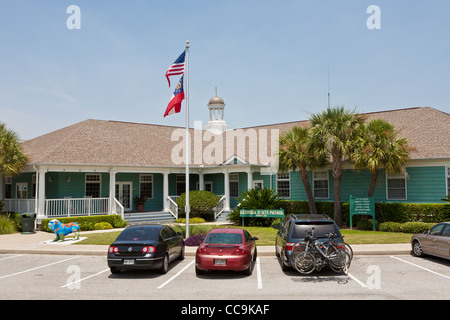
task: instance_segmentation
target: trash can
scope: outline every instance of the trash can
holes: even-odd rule
[[[20,218],[22,226],[22,234],[31,234],[35,233],[34,229],[36,217],[36,214],[34,213],[22,213],[21,215],[20,213]]]

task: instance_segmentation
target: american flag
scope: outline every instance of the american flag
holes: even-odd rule
[[[179,75],[184,74],[185,62],[185,51],[183,51],[183,52],[168,69],[166,72],[166,77],[168,81],[170,88],[170,81],[169,77],[175,75]]]

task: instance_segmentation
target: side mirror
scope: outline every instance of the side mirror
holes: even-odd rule
[[[182,236],[182,233],[180,232],[175,233],[178,235],[176,236]]]
[[[252,240],[255,241],[260,239],[256,237],[253,237]]]
[[[279,230],[280,228],[280,224],[274,224],[272,227],[275,229]]]

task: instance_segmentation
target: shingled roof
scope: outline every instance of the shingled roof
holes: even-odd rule
[[[173,132],[184,128],[151,124],[96,120],[89,119],[24,142],[23,147],[30,160],[29,164],[67,164],[100,165],[149,166],[174,166],[171,156],[173,148],[181,142],[171,140]],[[377,118],[386,120],[393,124],[399,131],[400,136],[408,138],[409,142],[416,150],[411,154],[411,159],[450,158],[450,115],[430,107],[411,108],[368,113],[363,114],[370,120]],[[282,132],[299,125],[308,126],[308,121],[291,122],[244,128],[242,130],[253,129],[257,131],[263,129],[278,129]],[[249,157],[247,150],[245,155],[239,154],[239,150],[234,150],[237,155],[248,161]],[[227,154],[223,154],[223,161],[227,161]],[[211,142],[203,142],[204,147]],[[190,128],[192,137],[194,130]]]

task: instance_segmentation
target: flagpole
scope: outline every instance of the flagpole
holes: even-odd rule
[[[185,67],[186,81],[185,89],[186,111],[186,134],[185,138],[186,142],[186,154],[185,158],[186,162],[186,176],[185,180],[186,188],[186,204],[185,209],[186,217],[186,238],[190,237],[189,236],[189,215],[190,211],[189,196],[189,174],[190,152],[190,148],[189,125],[189,47],[190,49],[189,41],[186,41]]]

